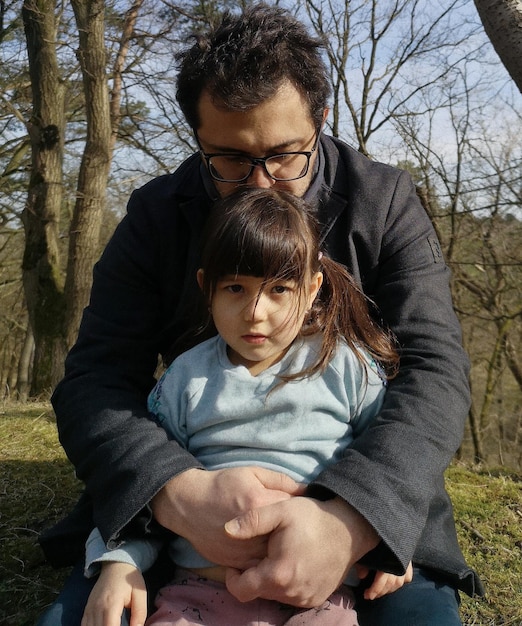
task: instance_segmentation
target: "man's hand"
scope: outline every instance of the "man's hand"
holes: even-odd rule
[[[145,583],[142,575],[136,568],[129,564],[114,562],[103,563],[101,572],[97,581],[90,594],[80,626],[120,626],[124,608],[130,609],[130,626],[143,626],[147,617],[147,593]]]
[[[262,535],[267,535],[267,556],[254,566],[244,571],[230,568],[227,572],[226,584],[229,591],[240,601],[249,601],[258,597],[270,599],[300,607],[312,607],[321,605],[342,582],[351,566],[378,544],[379,538],[375,531],[359,513],[340,498],[322,502],[309,498],[298,497],[251,511],[226,523],[226,530],[231,536],[247,540]]]
[[[289,499],[293,496],[302,494],[305,488],[284,474],[257,467],[239,467],[227,469],[210,471],[190,469],[169,481],[151,502],[154,517],[163,526],[188,539],[199,553],[214,563],[240,569],[244,569],[259,562],[266,554],[266,536],[256,536],[248,540],[238,540],[225,533],[224,526],[227,521],[247,511]]]

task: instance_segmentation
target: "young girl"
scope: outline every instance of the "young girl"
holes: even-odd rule
[[[380,411],[387,378],[393,375],[399,363],[391,337],[371,319],[368,302],[346,270],[321,252],[318,224],[302,200],[284,192],[260,189],[241,191],[222,200],[211,212],[203,239],[201,265],[197,278],[204,298],[205,316],[192,338],[196,346],[176,357],[149,396],[149,410],[169,435],[198,458],[209,471],[235,466],[259,466],[288,474],[293,480],[307,485],[328,464],[334,462]],[[176,578],[157,595],[157,610],[147,622],[147,626],[187,625],[228,626],[299,624],[354,626],[357,622],[351,586],[360,582],[355,572],[350,572],[344,584],[321,608],[301,609],[262,599],[241,603],[228,592],[225,584],[226,568],[209,563],[184,539],[178,536],[168,548],[177,569]],[[87,604],[82,625],[119,626],[123,607],[131,608],[131,624],[141,624],[147,609],[141,573],[152,564],[160,546],[152,540],[129,541],[116,550],[107,551],[96,529],[87,542],[86,574],[91,576],[102,561],[102,572]],[[376,596],[399,588],[406,579],[379,572],[369,592]]]

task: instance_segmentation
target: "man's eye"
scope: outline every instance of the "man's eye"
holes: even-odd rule
[[[281,153],[283,154],[278,154],[271,157],[270,158],[270,163],[274,163],[281,164],[285,163],[285,161],[290,161],[294,155],[289,153]]]
[[[243,165],[247,163],[250,163],[248,158],[243,157],[245,156],[237,155],[229,155],[231,156],[219,157],[225,162],[232,165]]]

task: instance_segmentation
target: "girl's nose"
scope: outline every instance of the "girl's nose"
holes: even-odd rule
[[[260,321],[265,317],[266,313],[266,298],[263,293],[259,294],[248,303],[244,310],[244,316],[247,321]]]

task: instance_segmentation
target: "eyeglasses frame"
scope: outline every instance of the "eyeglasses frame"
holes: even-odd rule
[[[214,181],[228,183],[241,183],[246,181],[252,174],[256,166],[262,166],[265,172],[272,180],[280,182],[287,182],[301,179],[307,175],[310,167],[310,159],[317,149],[320,137],[320,130],[316,132],[316,140],[311,150],[307,151],[298,151],[284,152],[262,157],[252,157],[240,152],[214,153],[207,153],[203,150],[196,133],[195,138],[198,145],[200,154],[206,162],[207,170]],[[239,179],[224,179],[216,177],[212,172],[210,165],[210,160],[214,157],[229,157],[232,156],[240,156],[250,161],[250,170],[247,175]],[[307,163],[302,174],[296,177],[283,179],[275,177],[268,172],[266,165],[267,160],[283,156],[290,156],[293,155],[303,155],[307,157]]]

